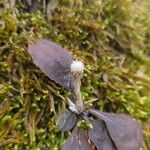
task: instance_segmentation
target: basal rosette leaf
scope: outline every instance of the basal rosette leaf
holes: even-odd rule
[[[97,110],[91,109],[89,109],[88,112],[93,115],[104,121],[108,130],[110,136],[118,150],[140,150],[142,141],[142,137],[141,130],[137,121],[130,117],[126,115],[122,114],[117,114],[111,113],[101,112]]]
[[[58,130],[63,131],[64,132],[73,128],[76,123],[77,118],[75,114],[73,112],[69,111],[66,111],[62,113],[59,119],[57,126]]]
[[[76,129],[75,127],[70,137],[67,139],[62,148],[62,150],[95,150],[95,147],[93,143],[91,142],[90,142],[88,134],[85,130],[81,129],[76,127]]]
[[[43,72],[46,75],[51,79],[54,80],[54,81],[67,89],[69,89],[70,79],[69,75],[70,73],[70,68],[72,61],[72,57],[70,53],[65,49],[61,47],[55,43],[49,40],[44,39],[40,39],[29,45],[28,50],[28,51],[32,57],[33,61]]]
[[[95,145],[97,149],[98,150],[117,150],[108,132],[108,129],[107,129],[105,124],[104,121],[97,119],[99,120],[93,120],[91,123],[93,127],[89,130],[89,135],[90,139]]]

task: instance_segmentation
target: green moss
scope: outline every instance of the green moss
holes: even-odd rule
[[[150,141],[150,131],[147,126],[146,122],[150,115],[150,92],[149,94],[150,85],[149,70],[148,65],[150,61],[148,50],[149,44],[146,38],[148,34],[148,29],[150,24],[146,21],[145,16],[146,11],[144,11],[140,8],[138,3],[134,3],[129,0],[120,1],[118,0],[99,1],[91,2],[85,0],[80,10],[77,5],[70,6],[69,1],[62,0],[53,12],[51,19],[46,21],[41,11],[37,11],[30,14],[22,11],[16,8],[13,11],[7,10],[1,15],[0,26],[0,76],[0,136],[0,141],[2,149],[31,149],[36,150],[44,148],[57,150],[69,133],[62,134],[58,132],[55,125],[58,116],[65,107],[68,95],[66,91],[57,85],[42,73],[33,63],[27,52],[27,45],[37,38],[46,38],[51,39],[62,46],[70,50],[73,54],[74,58],[82,59],[86,67],[82,81],[82,96],[87,106],[92,106],[104,111],[123,113],[129,114],[142,122],[144,130],[145,141]],[[139,70],[146,74],[140,76],[136,75]],[[124,55],[125,61],[121,63]]]

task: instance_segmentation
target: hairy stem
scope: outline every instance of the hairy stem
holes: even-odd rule
[[[75,100],[75,104],[79,112],[80,113],[84,111],[84,104],[81,97],[81,93],[80,89],[81,85],[81,81],[82,73],[71,73],[71,79],[73,82],[74,88],[72,92],[73,96]]]

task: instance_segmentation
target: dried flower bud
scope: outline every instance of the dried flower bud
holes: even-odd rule
[[[71,67],[71,72],[74,74],[82,74],[82,73],[84,69],[84,65],[81,61],[77,60],[76,60],[72,62]]]

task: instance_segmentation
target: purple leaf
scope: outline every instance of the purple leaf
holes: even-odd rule
[[[90,139],[95,145],[97,149],[98,150],[116,150],[116,148],[110,137],[108,133],[108,131],[104,122],[100,120],[93,120],[92,123],[93,128],[89,130],[89,135]]]
[[[93,109],[88,109],[89,113],[101,119],[105,122],[111,138],[115,144],[118,150],[140,150],[142,141],[142,137],[140,128],[138,123],[133,119],[126,115],[122,114],[107,113],[98,111]]]
[[[72,57],[70,53],[65,49],[60,47],[60,46],[53,42],[49,40],[44,39],[40,39],[29,45],[28,50],[28,51],[32,57],[33,61],[49,78],[53,80],[57,83],[61,85],[67,89],[69,88],[70,80],[69,78],[70,68],[72,61]]]
[[[59,128],[57,129],[64,132],[73,128],[76,123],[77,117],[76,119],[76,115],[72,112],[70,111],[66,111],[62,113],[59,119],[57,127]]]
[[[87,132],[83,130],[78,128],[74,128],[74,129],[71,135],[66,141],[62,148],[62,150],[95,150],[95,148],[94,144],[90,142]]]

